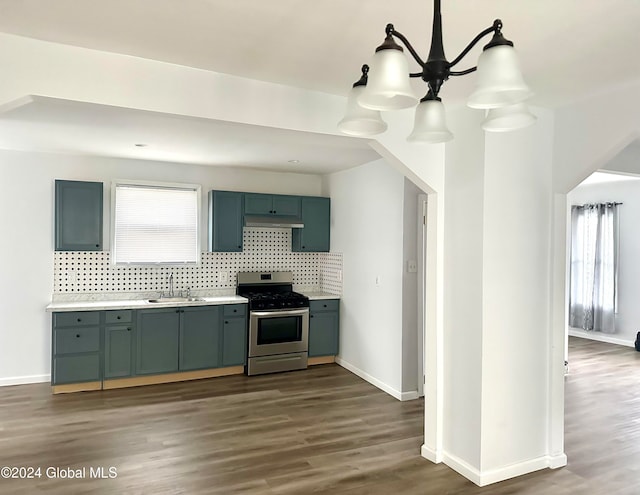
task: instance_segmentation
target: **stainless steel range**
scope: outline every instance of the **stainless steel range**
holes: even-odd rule
[[[247,374],[251,375],[303,369],[307,368],[309,319],[309,301],[307,297],[292,290],[293,273],[289,272],[242,272],[238,274],[237,294],[249,299],[249,336]]]

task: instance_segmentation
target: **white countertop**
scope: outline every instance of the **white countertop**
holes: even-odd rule
[[[103,299],[97,294],[93,294],[85,299],[79,294],[71,300],[59,301],[54,301],[46,307],[46,311],[53,312],[88,311],[134,309],[142,309],[176,307],[203,306],[210,305],[239,304],[244,304],[248,302],[246,298],[232,294],[202,297],[200,301],[176,302],[174,301],[149,303],[148,299],[135,298],[127,299],[121,292],[122,298],[112,299],[110,296]],[[299,291],[312,300],[340,299],[340,295],[317,291],[306,291]]]
[[[341,296],[334,294],[322,292],[304,292],[303,294],[309,298],[309,300],[319,300],[336,299],[340,299]]]
[[[224,296],[204,297],[200,301],[178,302],[169,302],[151,303],[144,299],[116,300],[96,300],[86,301],[52,302],[46,307],[46,311],[51,312],[82,311],[114,310],[125,309],[143,309],[173,307],[198,306],[232,304],[241,304],[249,302],[246,298],[235,295]]]

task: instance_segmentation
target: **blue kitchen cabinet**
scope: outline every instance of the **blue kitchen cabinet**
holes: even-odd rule
[[[301,216],[304,227],[292,229],[292,251],[299,252],[329,252],[330,248],[330,198],[320,197],[301,197]]]
[[[309,357],[328,356],[334,356],[338,354],[339,348],[339,299],[331,300],[318,300],[310,301],[309,340],[308,353]]]
[[[235,305],[224,305],[224,316],[222,328],[223,334],[222,366],[241,366],[246,364],[247,354],[247,321],[246,312],[247,306],[242,304]]]
[[[101,381],[102,377],[100,336],[101,332],[99,313],[85,312],[66,312],[64,313],[54,313],[52,319],[52,342],[51,381],[52,385],[59,385]]]
[[[103,312],[105,325],[104,334],[104,379],[129,377],[133,375],[134,371],[133,367],[134,357],[133,353],[134,345],[134,336],[135,332],[133,324],[133,316],[134,312],[131,310],[113,310]]]
[[[133,338],[134,332],[131,322],[127,325],[111,326],[105,326],[104,368],[104,379],[130,377],[133,373],[133,358],[132,354],[133,348]]]
[[[55,180],[55,251],[94,251],[103,249],[103,184],[99,182],[92,182]]]
[[[220,366],[220,358],[221,340],[220,323],[222,311],[222,306],[202,306],[182,309],[180,315],[180,358],[179,367],[180,371],[196,370],[200,369],[215,368]]]
[[[140,375],[177,372],[179,368],[179,330],[181,309],[176,308],[137,310],[136,335],[136,351],[135,374]]]
[[[299,217],[301,209],[301,198],[298,196],[261,194],[253,193],[244,193],[244,211],[245,215],[286,216],[292,216]]]
[[[229,191],[209,191],[209,211],[208,250],[214,252],[241,252],[243,248],[243,215],[244,193]]]

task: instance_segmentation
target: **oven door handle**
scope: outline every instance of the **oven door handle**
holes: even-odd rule
[[[303,309],[288,310],[276,311],[251,311],[250,314],[251,316],[262,317],[268,317],[291,316],[303,316],[309,313],[308,307]]]

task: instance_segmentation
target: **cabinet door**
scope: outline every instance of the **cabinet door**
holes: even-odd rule
[[[220,191],[209,191],[209,250],[221,252],[242,252],[243,240],[243,193],[238,192]]]
[[[244,193],[244,211],[245,215],[270,215],[273,211],[273,196],[269,194]]]
[[[277,215],[301,217],[301,199],[299,196],[273,195],[273,214]]]
[[[88,251],[103,250],[103,184],[99,182],[87,182],[55,180],[55,250],[62,251]]]
[[[101,380],[100,371],[100,353],[84,353],[82,354],[58,356],[53,358],[52,365],[52,384],[55,385],[73,383],[77,383]]]
[[[220,334],[221,306],[213,306],[215,307],[185,308],[181,314],[180,335],[180,361],[179,368],[183,371],[218,367],[220,359]]]
[[[138,311],[136,330],[136,374],[168,373],[177,371],[179,363],[179,336],[180,310],[173,308],[166,309],[144,310]]]
[[[330,249],[330,199],[321,197],[301,197],[301,211],[304,228],[300,229],[292,229],[292,251],[315,252],[328,252]]]
[[[105,353],[104,358],[105,362],[104,373],[105,378],[114,378],[131,376],[133,372],[132,363],[132,355],[133,329],[130,323],[129,325],[113,326],[107,326],[105,329]]]
[[[310,314],[309,327],[309,349],[308,353],[309,357],[320,356],[337,355],[339,343],[339,312],[318,312]]]
[[[247,348],[247,320],[243,317],[224,318],[223,331],[223,341],[222,366],[237,366],[246,364]]]

